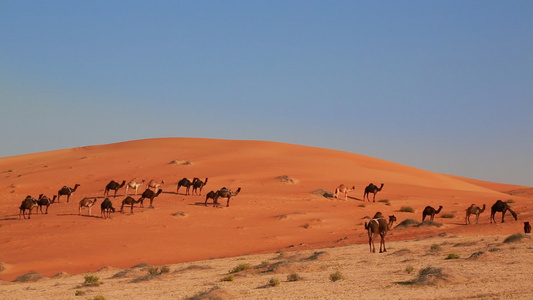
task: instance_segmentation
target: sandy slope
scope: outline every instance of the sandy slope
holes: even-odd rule
[[[531,219],[532,188],[487,182],[428,172],[414,168],[352,153],[272,142],[169,138],[144,140],[0,158],[0,260],[5,269],[0,272],[0,279],[10,281],[33,270],[45,276],[52,276],[60,272],[75,274],[95,271],[103,267],[128,268],[139,263],[162,265],[252,254],[298,251],[367,243],[363,218],[381,210],[385,215],[395,214],[399,221],[409,218],[421,221],[421,212],[426,205],[445,207],[435,220],[444,225],[440,227],[415,227],[396,229],[388,241],[408,241],[445,232],[455,236],[502,235],[522,232],[523,220]],[[78,215],[78,201],[87,196],[102,196],[105,185],[111,180],[127,181],[133,178],[164,180],[163,192],[154,202],[155,209],[134,207],[134,213],[115,213],[110,220],[100,218],[99,200],[92,217]],[[205,196],[176,194],[176,182],[183,177],[209,179],[203,193],[225,186],[234,190],[241,186],[242,192],[231,200],[230,207],[204,207]],[[32,220],[19,220],[18,207],[27,194],[36,197],[42,193],[51,197],[64,185],[73,186],[77,183],[82,184],[67,204],[64,199],[50,207],[49,215],[32,215]],[[464,210],[472,203],[490,206],[498,199],[513,201],[512,208],[519,213],[519,222],[507,215],[506,223],[488,224],[489,211],[481,215],[479,225],[464,226]],[[331,193],[340,183],[357,186],[347,201],[324,197],[324,192]],[[386,184],[374,203],[362,202],[363,189],[369,182]],[[125,189],[120,189],[116,198],[111,198],[115,207],[119,208]],[[399,212],[405,205],[415,209],[415,213]],[[278,176],[287,176],[294,181],[286,184]],[[440,218],[446,214],[455,216],[451,218]],[[361,246],[360,250],[366,253],[367,248]],[[377,254],[370,259],[379,259]]]

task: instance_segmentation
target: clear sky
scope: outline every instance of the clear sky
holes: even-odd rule
[[[0,157],[83,146],[159,137],[188,137],[275,141],[340,150],[367,155],[431,171],[505,183],[533,185],[533,1],[287,1],[112,1],[44,1],[0,0]]]

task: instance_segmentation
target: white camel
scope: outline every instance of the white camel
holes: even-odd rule
[[[137,178],[133,178],[126,186],[126,197],[128,194],[128,189],[130,188],[135,189],[135,194],[136,196],[138,192],[138,188],[142,186],[145,181],[144,178],[141,182],[137,182]]]

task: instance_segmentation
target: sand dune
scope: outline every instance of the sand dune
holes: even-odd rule
[[[368,240],[363,226],[364,218],[380,210],[385,215],[395,214],[400,222],[406,219],[422,220],[421,212],[426,205],[445,207],[435,220],[441,227],[432,226],[397,228],[388,237],[389,242],[410,241],[443,233],[455,236],[505,235],[522,232],[523,220],[530,220],[533,188],[489,182],[430,172],[374,158],[346,152],[272,142],[174,138],[133,141],[0,158],[0,258],[3,268],[0,279],[10,281],[31,271],[50,277],[60,272],[79,274],[96,271],[104,267],[125,269],[140,263],[159,265],[204,261],[209,259],[268,253],[310,251],[317,249],[355,245],[366,255]],[[104,188],[110,180],[127,182],[133,178],[163,181],[163,193],[154,200],[154,208],[135,206],[133,215],[126,209],[124,214],[117,212],[126,193],[124,188],[118,190],[117,197],[110,197],[116,210],[110,219],[101,219],[99,206],[103,199]],[[34,213],[30,220],[20,220],[18,207],[27,194],[36,197],[41,193],[51,197],[64,185],[72,186],[81,184],[68,204],[63,196],[60,203],[51,204],[48,216]],[[243,191],[232,199],[228,208],[223,198],[219,207],[203,206],[206,193],[224,187]],[[489,224],[490,206],[498,199],[511,202],[512,209],[519,213],[519,221],[514,221],[509,214],[501,225],[501,213],[497,215],[498,224]],[[202,195],[185,195],[183,190],[176,194],[176,184],[182,177],[208,179]],[[464,225],[464,210],[473,203],[489,207],[481,216],[480,224]],[[78,215],[78,203],[84,197],[99,197],[92,216]],[[376,202],[363,202],[363,188],[371,182],[385,186],[376,196]],[[356,187],[346,201],[329,197],[340,183]],[[415,213],[399,211],[403,207],[412,207]],[[379,253],[367,259],[379,260]]]

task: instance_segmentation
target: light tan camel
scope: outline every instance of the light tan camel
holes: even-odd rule
[[[123,209],[125,205],[131,205],[131,209],[130,212],[133,213],[133,208],[134,204],[141,202],[141,199],[137,200],[129,196],[122,201],[121,209],[120,212],[123,213],[124,213]]]
[[[79,201],[79,215],[81,215],[81,212],[82,208],[87,208],[88,210],[88,215],[91,216],[92,207],[96,204],[97,200],[97,197],[86,197]]]
[[[476,215],[476,224],[478,224],[478,222],[480,214],[484,212],[486,208],[486,204],[483,204],[483,206],[484,207],[480,208],[474,204],[473,204],[468,208],[466,210],[466,214],[465,221],[467,225],[470,224],[471,224],[470,219],[470,215],[472,215],[472,214]]]
[[[161,185],[165,184],[165,181],[163,180],[159,183],[154,180],[152,180],[148,183],[147,188],[152,190],[154,191],[158,190]]]
[[[142,186],[142,185],[145,181],[144,179],[140,182],[138,182],[136,178],[133,178],[126,186],[126,191],[125,193],[127,197],[128,193],[128,189],[130,188],[135,189],[135,194],[136,196],[138,192],[138,188]]]
[[[363,199],[364,202],[366,197],[370,203],[369,196],[369,194],[372,193],[373,195],[373,202],[375,202],[375,199],[377,192],[381,191],[384,185],[383,182],[379,188],[375,185],[372,183],[371,183],[366,187],[365,187]]]
[[[423,215],[422,222],[425,220],[426,216],[429,216],[431,221],[435,220],[434,219],[435,214],[439,214],[443,207],[441,206],[439,206],[438,210],[436,210],[432,207],[427,205],[423,211]]]
[[[385,237],[388,231],[392,229],[392,226],[396,219],[395,215],[389,216],[389,220],[388,225],[381,212],[377,212],[374,216],[369,223],[365,222],[365,228],[368,232],[370,252],[375,254],[375,247],[374,242],[378,235],[380,235],[380,253],[386,252]]]
[[[344,198],[345,202],[347,200],[347,196],[348,192],[355,190],[355,186],[352,186],[352,188],[348,188],[346,185],[342,184],[336,188],[334,195],[335,198],[339,198],[338,197],[340,193],[344,193],[345,197]]]
[[[37,200],[29,195],[22,201],[22,202],[19,208],[20,209],[19,216],[19,221],[21,218],[22,215],[26,220],[26,216],[25,211],[28,210],[28,219],[31,219],[31,210],[38,205]]]
[[[60,198],[62,195],[66,195],[67,197],[67,203],[68,203],[71,196],[77,189],[80,185],[81,184],[75,184],[74,188],[73,188],[66,186],[63,187],[58,191],[57,196],[58,203],[60,202]]]

